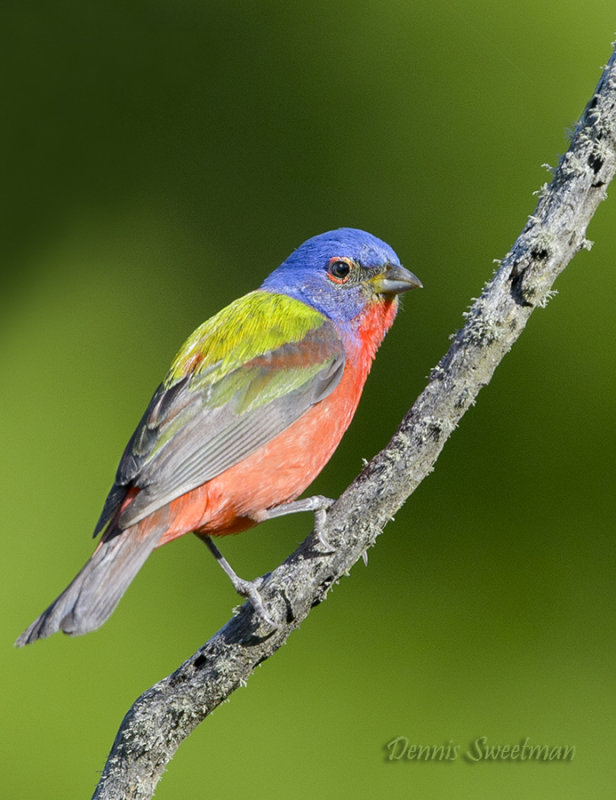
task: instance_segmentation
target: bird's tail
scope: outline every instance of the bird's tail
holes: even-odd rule
[[[23,632],[14,644],[20,647],[46,637],[60,630],[71,635],[81,635],[96,629],[102,625],[111,614],[131,582],[157,543],[160,536],[140,535],[135,525],[113,536],[106,535],[87,563],[61,595]]]

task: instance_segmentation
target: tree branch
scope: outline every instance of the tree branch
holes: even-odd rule
[[[386,447],[367,466],[329,511],[324,533],[334,552],[326,552],[313,534],[282,564],[264,579],[260,591],[267,606],[285,622],[273,632],[258,620],[248,604],[175,672],[148,690],[136,701],[123,720],[93,799],[98,800],[150,799],[165,767],[184,738],[214,709],[249,678],[255,667],[273,654],[306,617],[312,607],[325,599],[330,586],[345,574],[375,540],[390,519],[430,471],[450,434],[522,331],[534,309],[547,303],[553,282],[575,254],[591,244],[585,238],[586,229],[616,170],[616,56],[614,52],[559,164],[550,185],[542,188],[538,206],[500,267],[466,315],[466,324],[455,336],[449,350],[431,374],[429,382]]]

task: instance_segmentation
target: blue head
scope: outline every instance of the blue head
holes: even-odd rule
[[[400,264],[398,257],[391,247],[376,237],[362,230],[350,228],[341,228],[310,238],[299,247],[275,270],[264,281],[261,288],[268,291],[286,294],[313,306],[332,320],[343,323],[355,318],[372,302],[390,299],[399,293],[421,285],[420,281]]]

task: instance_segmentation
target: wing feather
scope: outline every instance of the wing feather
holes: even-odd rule
[[[256,354],[222,373],[217,364],[180,378],[170,385],[163,384],[156,392],[126,449],[117,471],[116,481],[108,497],[96,530],[100,531],[116,514],[130,487],[137,487],[141,490],[121,513],[117,521],[120,528],[127,528],[178,497],[210,480],[242,460],[282,432],[335,389],[344,371],[345,357],[343,344],[333,324],[321,316],[321,322],[298,341],[285,343],[269,351]]]

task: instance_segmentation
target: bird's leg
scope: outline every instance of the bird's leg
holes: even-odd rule
[[[328,542],[323,532],[326,518],[326,512],[333,505],[334,500],[321,495],[316,495],[303,499],[294,501],[279,505],[265,511],[262,517],[263,520],[290,514],[311,511],[314,513],[314,529],[320,543],[330,552],[334,552],[335,548]]]
[[[278,626],[269,615],[266,610],[262,599],[257,587],[259,583],[245,580],[239,577],[228,562],[221,553],[210,537],[208,535],[199,537],[207,546],[231,581],[234,588],[237,593],[249,599],[258,615],[267,623],[276,629]]]
[[[335,550],[326,539],[323,532],[327,509],[333,505],[334,500],[320,495],[316,495],[311,497],[282,504],[260,512],[254,518],[257,523],[273,518],[293,513],[312,511],[314,515],[314,529],[319,541],[327,551],[331,552]],[[258,590],[258,582],[245,580],[239,577],[208,535],[200,535],[199,537],[207,546],[231,581],[234,588],[237,593],[249,599],[258,615],[267,623],[275,627],[279,627],[268,614]]]

